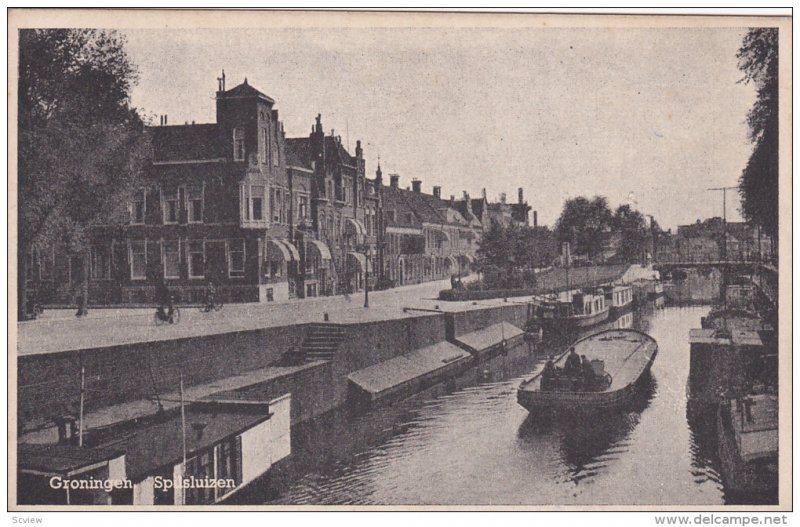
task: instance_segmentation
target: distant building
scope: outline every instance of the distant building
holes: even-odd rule
[[[422,181],[413,180],[411,189],[402,189],[399,185],[399,175],[391,174],[389,186],[384,186],[382,192],[385,223],[385,276],[396,285],[402,285],[446,278],[453,275],[466,274],[475,258],[477,243],[483,228],[482,224],[471,211],[472,202],[466,192],[463,201],[456,201],[453,195],[449,201],[441,199],[441,187],[433,187],[433,194],[422,193]]]

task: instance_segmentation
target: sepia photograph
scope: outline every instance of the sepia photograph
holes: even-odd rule
[[[9,509],[13,511],[220,510],[513,510],[788,511],[792,508],[791,391],[791,17],[412,12],[12,9],[8,12],[9,174]]]

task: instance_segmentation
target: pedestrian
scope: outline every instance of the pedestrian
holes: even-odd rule
[[[577,354],[574,347],[571,347],[569,353],[569,354],[565,362],[565,366],[564,368],[565,374],[571,377],[579,377],[581,374],[581,359]]]

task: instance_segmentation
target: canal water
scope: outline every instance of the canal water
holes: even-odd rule
[[[239,499],[251,503],[286,504],[357,504],[618,505],[724,504],[726,500],[716,461],[715,427],[704,419],[695,419],[686,398],[689,372],[689,329],[698,327],[709,307],[651,307],[622,317],[609,325],[637,328],[652,335],[659,343],[659,353],[653,365],[651,379],[631,406],[598,419],[573,419],[546,421],[532,416],[515,401],[518,384],[542,367],[541,356],[532,355],[524,345],[478,366],[461,377],[397,404],[357,415],[347,408],[293,429],[293,455],[278,470]]]

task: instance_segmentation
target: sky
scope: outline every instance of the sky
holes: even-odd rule
[[[417,177],[427,193],[437,184],[445,195],[478,197],[484,187],[491,201],[504,192],[514,201],[520,186],[542,224],[554,225],[566,198],[605,195],[613,207],[628,203],[667,228],[722,214],[722,194],[705,189],[735,185],[752,149],[747,136],[746,114],[756,98],[753,86],[742,83],[735,56],[746,30],[734,28],[660,29],[538,28],[449,28],[139,29],[126,31],[129,55],[139,68],[140,79],[132,95],[133,105],[154,116],[168,114],[170,124],[215,122],[214,91],[223,68],[229,89],[245,80],[274,99],[288,137],[307,136],[318,112],[327,134],[333,129],[353,151],[358,138],[364,146],[368,176],[373,178],[379,155],[383,174],[397,173],[404,188]],[[738,221],[738,194],[728,192],[728,219]]]

